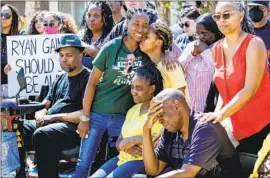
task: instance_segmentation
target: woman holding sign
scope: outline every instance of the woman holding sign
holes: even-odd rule
[[[5,98],[6,96],[7,98],[7,91],[8,89],[6,83],[7,85],[7,73],[11,68],[11,66],[7,65],[7,52],[6,37],[9,36],[14,36],[23,34],[24,32],[19,30],[21,25],[20,24],[20,19],[18,10],[13,6],[6,4],[1,7],[1,21],[2,27],[1,32],[2,30],[1,37],[1,97]]]
[[[20,30],[20,25],[21,27],[19,13],[17,9],[15,7],[8,4],[7,4],[1,7],[1,21],[2,27],[1,32],[2,30],[1,37],[1,54],[5,54],[7,53],[6,44],[6,37],[8,36],[12,36],[21,35],[25,32],[21,31]]]

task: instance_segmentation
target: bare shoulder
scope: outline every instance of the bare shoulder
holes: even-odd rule
[[[255,37],[251,39],[249,44],[248,47],[248,48],[252,49],[251,52],[253,51],[254,53],[254,50],[258,50],[262,51],[265,50],[265,45],[262,39],[261,38],[256,36],[257,37]]]
[[[246,53],[247,58],[245,58],[249,61],[261,61],[263,63],[267,58],[267,52],[266,47],[263,41],[260,37],[256,37],[252,38],[248,46]]]

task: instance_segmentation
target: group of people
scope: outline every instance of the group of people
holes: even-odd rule
[[[214,13],[201,14],[195,6],[184,6],[180,13],[180,20],[184,33],[176,37],[165,22],[159,19],[153,2],[116,2],[92,1],[86,9],[82,19],[81,26],[78,31],[71,15],[61,13],[39,12],[33,17],[27,34],[46,34],[69,33],[61,38],[59,46],[56,50],[59,54],[59,63],[65,73],[56,79],[44,101],[45,109],[35,112],[35,120],[24,122],[23,140],[26,150],[35,149],[39,178],[59,177],[58,162],[59,155],[62,150],[80,146],[76,169],[72,177],[77,178],[90,177],[140,177],[144,176],[177,177],[229,177],[236,178],[243,177],[239,158],[237,152],[257,153],[270,129],[270,75],[267,69],[267,62],[269,58],[269,40],[270,36],[269,3],[265,1],[250,2],[246,8],[242,2],[218,2]],[[1,54],[6,52],[6,36],[24,34],[19,29],[20,24],[18,13],[15,7],[5,4],[1,9],[2,30],[1,39]],[[91,169],[100,143],[105,130],[110,137],[118,137],[116,144],[119,155],[109,160],[90,176]],[[82,56],[88,56],[93,66],[90,70],[82,64]],[[4,68],[5,76],[13,68],[8,64]],[[19,174],[25,175],[25,165],[22,165]],[[1,85],[8,81],[1,75]],[[120,15],[120,7],[124,13]]]

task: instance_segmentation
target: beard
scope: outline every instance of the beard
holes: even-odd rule
[[[70,72],[74,71],[76,67],[67,67],[63,65],[60,65],[63,71],[64,70],[66,72]]]

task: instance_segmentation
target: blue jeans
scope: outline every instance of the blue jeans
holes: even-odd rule
[[[90,129],[88,133],[88,138],[83,138],[81,141],[80,151],[76,169],[74,174],[73,177],[76,178],[83,178],[87,177],[91,169],[92,163],[95,159],[96,154],[102,137],[107,128],[109,137],[113,137],[118,136],[120,135],[122,126],[125,120],[125,116],[123,115],[119,115],[105,114],[95,113],[91,112],[90,115],[91,120],[90,123]]]
[[[114,178],[129,178],[133,176],[133,175],[137,173],[144,172],[144,164],[142,160],[130,161],[123,164],[119,166],[117,165],[118,159],[119,161],[118,157],[114,157],[108,161],[95,172],[91,177],[96,178],[103,178],[107,177]]]

